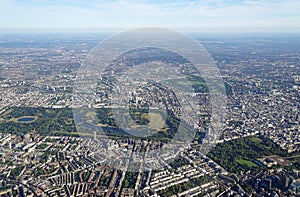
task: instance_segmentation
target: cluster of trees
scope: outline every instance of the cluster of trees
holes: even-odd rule
[[[36,177],[40,176],[41,175],[51,174],[55,172],[57,169],[55,166],[49,166],[49,168],[39,167],[34,170],[33,173],[35,176]]]
[[[3,175],[2,177],[0,174],[0,180],[3,180],[1,184],[0,185],[0,192],[8,189],[12,188],[12,185],[11,184],[7,184],[6,180],[5,182],[6,177]]]
[[[289,153],[287,157],[289,157],[287,158],[291,161],[291,165],[284,167],[288,170],[294,170],[292,169],[300,170],[300,151],[295,151],[297,152]]]
[[[49,149],[48,150],[44,152],[45,153],[41,156],[40,161],[40,163],[44,163],[48,160],[50,156],[52,156],[56,155],[56,151],[53,151]]]
[[[209,90],[204,78],[199,76],[190,75],[189,74],[187,78],[190,83],[191,83],[192,87],[193,88],[195,93],[204,93],[209,92]]]
[[[122,188],[134,188],[135,186],[138,174],[138,172],[127,171],[122,185]]]
[[[82,173],[82,178],[84,182],[87,182],[91,174],[91,171],[87,171]]]
[[[104,124],[106,124],[110,126],[117,126],[117,124],[114,118],[113,117],[113,113],[111,108],[100,108],[102,109],[97,109],[96,114],[97,112],[97,116],[99,123]]]
[[[20,107],[14,107],[8,115],[4,119],[0,124],[0,129],[2,132],[9,133],[17,134],[24,133],[29,133],[35,131],[43,135],[53,134],[52,132],[58,133],[63,132],[72,132],[76,131],[75,124],[73,118],[72,109],[68,108],[55,109],[49,108],[42,108]],[[11,118],[17,118],[24,116],[37,116],[38,118],[34,122],[28,123],[22,123],[11,121]]]
[[[140,125],[147,125],[150,121],[149,113],[149,109],[145,108],[140,108],[132,107],[129,109],[129,113],[131,117],[135,122],[136,123]]]
[[[99,181],[99,185],[101,186],[105,186],[108,187],[109,185],[109,184],[111,177],[110,179],[111,176],[102,175]]]
[[[189,164],[189,163],[186,159],[181,156],[180,156],[176,158],[171,162],[168,164],[173,168],[171,169],[176,169],[185,165]]]
[[[10,174],[11,178],[16,179],[20,174],[24,168],[26,166],[17,166],[16,168],[12,169]]]
[[[283,150],[282,148],[263,136],[257,137],[250,137],[233,140],[219,144],[211,150],[208,156],[218,163],[228,171],[232,172],[237,173],[241,171],[254,170],[260,170],[265,167],[257,165],[255,166],[251,166],[243,164],[236,162],[238,159],[242,159],[250,161],[253,161],[263,156],[276,155],[283,156],[287,156],[287,151]]]
[[[179,119],[173,114],[171,110],[167,110],[167,118],[166,116],[165,122],[166,128],[169,128],[165,131],[160,131],[149,137],[149,139],[163,142],[164,143],[168,143],[174,137],[178,130],[180,123],[180,119]]]
[[[202,185],[212,181],[212,178],[207,175],[202,176],[191,180],[197,185]]]
[[[48,144],[43,143],[38,145],[37,144],[36,149],[41,149],[42,150],[46,148],[47,146],[48,148]]]
[[[77,171],[75,172],[74,173],[74,178],[76,182],[83,182],[88,180],[91,173],[92,172],[86,171]]]
[[[140,125],[146,125],[150,122],[149,115],[149,110],[144,108],[136,108],[132,107],[129,109],[129,113],[130,117],[125,114],[128,113],[127,109],[116,109],[116,112],[114,113],[111,108],[103,108],[97,109],[96,113],[97,113],[98,122],[102,124],[106,124],[110,126],[117,127],[117,126],[122,127],[122,125],[128,125],[130,126],[136,123]],[[121,117],[119,121],[122,121],[117,123],[114,117],[115,116],[119,116]]]

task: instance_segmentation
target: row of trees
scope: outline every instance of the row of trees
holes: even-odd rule
[[[172,196],[190,189],[196,187],[196,186],[200,186],[209,182],[213,179],[212,178],[206,175],[203,176],[198,178],[192,179],[191,179],[187,182],[182,183],[180,184],[174,185],[158,192],[159,195],[163,197]]]

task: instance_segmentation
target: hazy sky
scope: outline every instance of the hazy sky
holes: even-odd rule
[[[175,0],[94,0],[0,0],[0,30],[38,29],[47,30],[80,30],[85,31],[107,29],[123,29],[150,26],[173,28],[185,31],[214,32],[300,32],[300,0],[197,0],[183,0],[181,1]]]

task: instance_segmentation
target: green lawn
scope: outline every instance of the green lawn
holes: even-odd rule
[[[262,141],[260,138],[256,137],[251,137],[249,138],[252,142],[257,143],[261,143]]]
[[[251,161],[242,159],[237,159],[234,161],[242,165],[247,165],[249,167],[257,167],[257,165]]]

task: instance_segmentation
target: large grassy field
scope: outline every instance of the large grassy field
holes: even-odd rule
[[[149,113],[150,119],[150,121],[148,125],[149,128],[152,129],[159,131],[165,124],[165,123],[162,117],[159,113],[155,113],[151,112]]]

